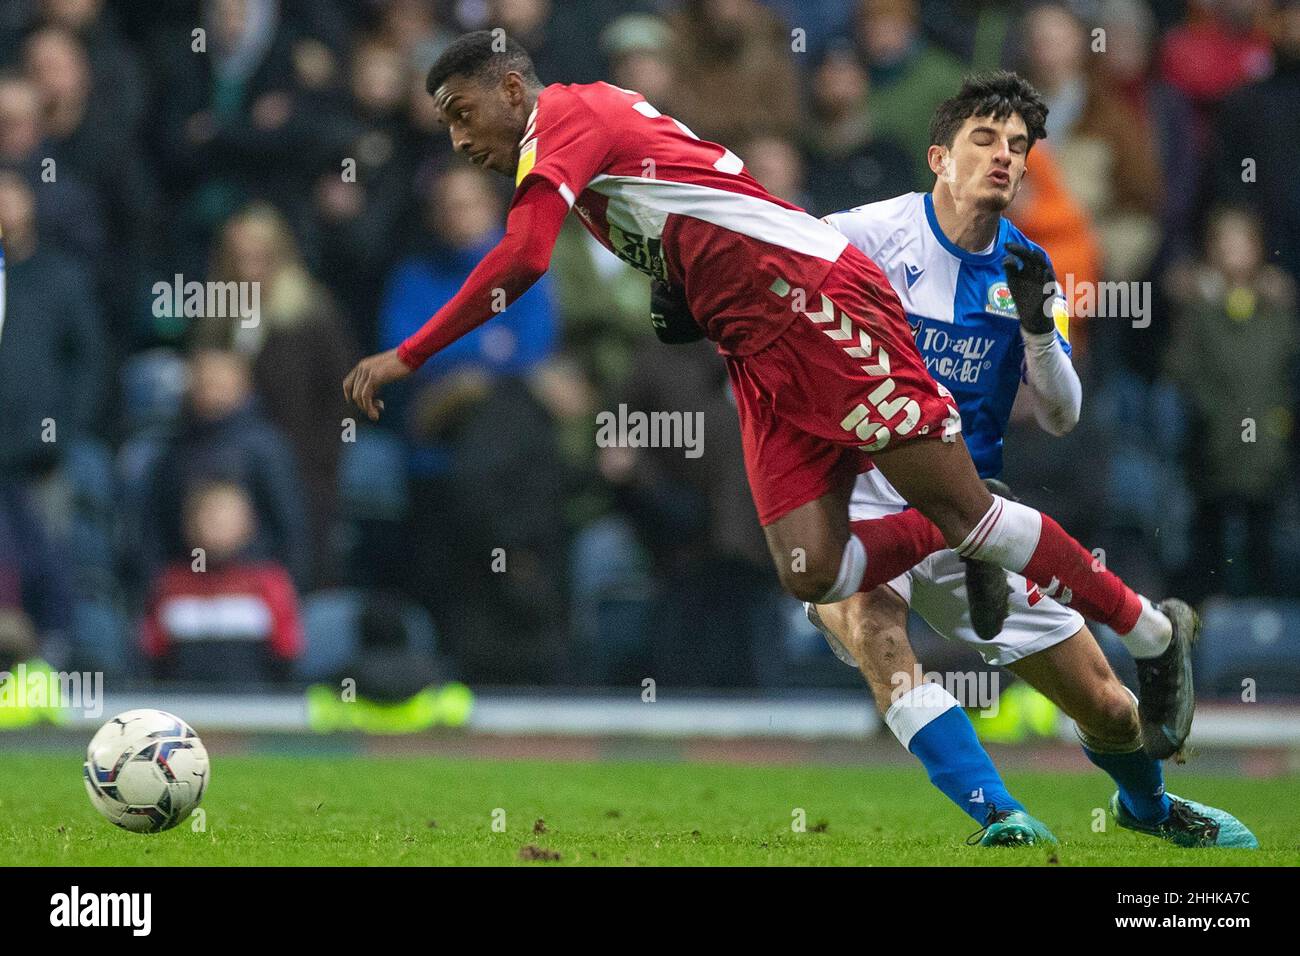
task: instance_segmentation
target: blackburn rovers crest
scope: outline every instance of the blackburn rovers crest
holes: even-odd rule
[[[987,311],[1012,318],[1018,318],[1015,303],[1009,287],[1005,281],[996,281],[989,286],[987,300]]]

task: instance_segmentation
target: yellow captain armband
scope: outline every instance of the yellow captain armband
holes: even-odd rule
[[[516,176],[516,187],[518,187],[533,168],[536,162],[537,146],[537,140],[534,138],[522,146]]]
[[[1070,317],[1068,309],[1062,296],[1058,295],[1053,299],[1052,308],[1052,313],[1056,330],[1065,342],[1069,344],[1069,323]]]

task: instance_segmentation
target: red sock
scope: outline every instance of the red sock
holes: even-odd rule
[[[938,529],[931,521],[913,507],[900,512],[877,519],[854,521],[850,523],[851,532],[862,541],[867,555],[867,566],[859,591],[867,592],[909,570],[929,555],[948,546]]]
[[[1090,619],[1106,624],[1120,634],[1126,634],[1135,626],[1142,609],[1139,597],[1113,573],[1100,566],[1094,567],[1095,557],[1064,531],[1056,521],[1046,514],[1042,514],[1042,531],[1037,545],[1028,563],[1022,571],[1023,576],[1037,584],[1049,595],[1068,604]],[[1063,587],[1070,593],[1057,594]]]

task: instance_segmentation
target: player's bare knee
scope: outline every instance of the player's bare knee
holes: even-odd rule
[[[1104,712],[1107,725],[1115,729],[1117,735],[1132,739],[1140,734],[1140,725],[1137,706],[1132,696],[1116,677],[1107,684],[1104,699]]]
[[[846,497],[841,504],[842,514],[829,514],[825,511],[832,506],[827,500],[821,499],[800,508],[763,529],[783,589],[801,600],[817,603],[835,588],[848,536],[847,501]]]
[[[792,562],[778,567],[778,575],[783,588],[789,593],[800,600],[817,603],[835,587],[839,571],[838,564],[832,566],[827,562],[814,562],[809,560],[805,562]]]
[[[1117,745],[1126,744],[1140,737],[1140,727],[1137,708],[1132,697],[1116,677],[1103,683],[1094,698],[1085,730],[1091,737]]]

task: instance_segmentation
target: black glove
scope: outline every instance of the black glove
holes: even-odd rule
[[[665,281],[654,279],[651,283],[650,314],[652,327],[660,341],[666,344],[684,344],[696,341],[704,337],[704,332],[690,312],[683,290],[675,288]]]
[[[1042,252],[1018,243],[1007,243],[1005,248],[1008,253],[1003,263],[1009,286],[1023,330],[1033,334],[1042,334],[1053,331],[1055,325],[1051,304],[1056,295],[1056,278],[1046,255]]]

